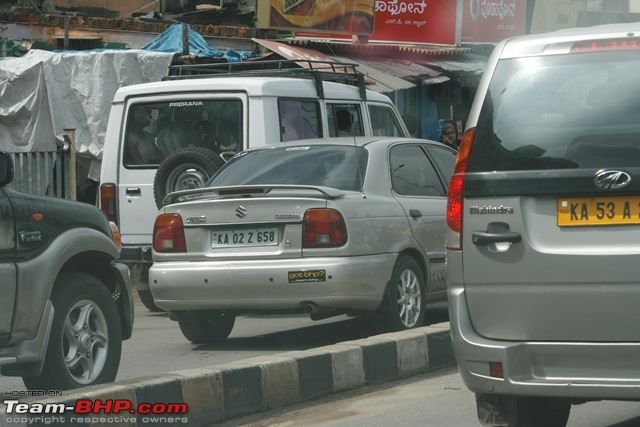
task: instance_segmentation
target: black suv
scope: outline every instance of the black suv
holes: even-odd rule
[[[50,197],[21,193],[6,187],[13,180],[13,165],[9,154],[0,152],[0,278],[0,374],[7,376],[21,376],[27,388],[38,390],[63,390],[112,381],[116,378],[120,360],[122,341],[131,337],[133,324],[133,302],[128,268],[123,264],[115,262],[119,255],[119,234],[114,224],[110,224],[103,213],[95,207],[88,204]]]

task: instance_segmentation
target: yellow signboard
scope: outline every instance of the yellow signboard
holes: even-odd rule
[[[267,0],[258,2],[258,27],[265,28],[332,33],[343,33],[369,35],[373,34],[374,14],[374,0]]]
[[[581,0],[536,0],[535,5],[530,32],[532,34],[543,33],[563,29],[576,27],[579,8]]]

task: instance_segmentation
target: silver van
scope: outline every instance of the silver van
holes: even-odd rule
[[[509,39],[495,46],[474,102],[448,193],[447,232],[448,294],[453,347],[460,372],[468,388],[476,394],[479,421],[486,425],[566,425],[571,405],[596,400],[640,400],[640,275],[637,270],[640,259],[640,22],[575,29]]]

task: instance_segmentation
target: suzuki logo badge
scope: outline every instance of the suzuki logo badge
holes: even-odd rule
[[[247,210],[245,207],[241,206],[240,206],[235,210],[237,218],[243,218],[246,216]]]
[[[601,170],[596,173],[594,180],[595,185],[600,189],[611,190],[618,189],[627,186],[631,181],[631,176],[625,172],[613,170]]]

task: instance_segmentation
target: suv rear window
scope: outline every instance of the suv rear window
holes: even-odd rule
[[[469,168],[470,172],[519,170],[618,167],[638,166],[640,160],[640,51],[616,51],[618,52],[579,53],[501,60],[496,69],[479,117]]]
[[[204,147],[217,153],[234,153],[242,150],[242,102],[237,99],[220,99],[210,100],[191,100],[133,104],[129,111],[123,160],[125,166],[129,168],[156,166],[167,157],[177,151],[188,146]]]

